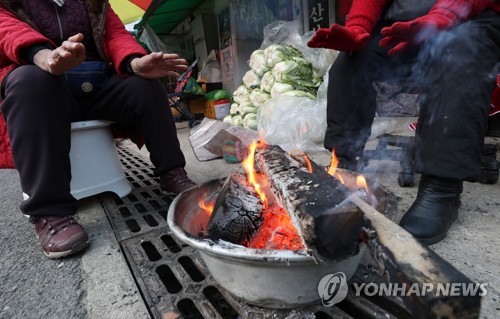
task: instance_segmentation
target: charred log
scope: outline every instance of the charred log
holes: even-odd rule
[[[453,296],[439,294],[436,286],[448,283],[474,284],[471,280],[431,250],[421,245],[414,237],[344,186],[335,178],[329,175],[312,163],[312,173],[306,170],[299,162],[291,160],[287,154],[278,147],[269,147],[258,153],[256,157],[259,168],[268,175],[273,188],[280,195],[284,206],[301,227],[303,237],[308,245],[316,248],[320,255],[329,259],[339,260],[352,254],[361,241],[367,244],[374,259],[389,281],[399,283],[409,287],[416,283],[421,287],[432,284],[433,289],[422,294],[409,294],[401,298],[415,318],[478,318],[480,313],[481,293],[480,288],[474,293],[467,292],[463,285]]]
[[[217,197],[213,211],[209,221],[207,230],[210,238],[218,240],[224,240],[236,244],[242,244],[250,240],[262,224],[262,213],[263,205],[259,197],[257,197],[254,187],[248,183],[245,176],[237,172],[233,172],[228,178],[225,184]]]
[[[256,162],[257,168],[268,176],[271,187],[283,206],[290,215],[306,245],[318,256],[334,260],[340,260],[359,253],[360,237],[364,223],[363,214],[358,207],[345,200],[352,191],[335,179],[318,169],[309,172],[299,163],[277,146],[268,146],[256,153]]]
[[[389,282],[397,282],[407,287],[418,284],[421,289],[425,285],[431,285],[432,290],[419,294],[409,294],[402,299],[405,304],[411,312],[414,318],[479,318],[481,301],[481,292],[480,288],[475,293],[467,292],[466,285],[477,285],[433,251],[423,246],[410,234],[358,197],[354,195],[349,197],[349,201],[357,205],[364,213],[367,224],[365,229],[366,241],[370,249],[371,254]],[[458,284],[458,288],[450,296],[436,291],[439,285]]]

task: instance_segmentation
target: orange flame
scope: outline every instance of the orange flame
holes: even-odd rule
[[[198,203],[198,205],[202,210],[206,212],[208,216],[211,216],[212,213],[215,205],[215,203],[214,201],[210,201],[200,200]],[[205,194],[204,196],[201,197],[205,197]]]
[[[345,185],[345,181],[341,174],[339,173],[338,172],[335,176],[339,181],[341,184]]]
[[[308,156],[304,153],[302,153],[302,156],[307,165],[308,172],[312,173],[313,171],[312,164]]]
[[[242,161],[242,165],[245,170],[247,174],[247,179],[250,184],[253,185],[256,191],[265,207],[267,207],[267,201],[266,196],[261,186],[257,180],[257,178],[254,166],[255,158],[255,152],[257,148],[257,141],[254,140],[249,146],[248,149],[249,149],[248,156]]]
[[[339,162],[338,158],[336,157],[335,152],[336,151],[332,150],[331,162],[330,166],[328,170],[328,173],[333,176],[335,175]]]
[[[363,188],[365,189],[368,194],[369,192],[369,191],[367,183],[365,177],[362,175],[358,175],[356,179],[356,187],[359,188]]]
[[[264,144],[267,144],[264,138],[264,136],[265,130],[260,130],[259,133],[259,141]]]
[[[332,153],[330,166],[328,170],[328,175],[329,173],[332,177],[333,176],[339,180],[341,184],[345,184],[345,182],[343,178],[339,172],[337,172],[339,161],[335,154],[335,152],[336,151],[332,150]]]

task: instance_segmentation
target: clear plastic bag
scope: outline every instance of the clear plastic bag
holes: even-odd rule
[[[258,140],[258,135],[256,131],[222,122],[222,121],[205,118],[200,124],[191,130],[189,138],[194,154],[199,161],[206,161],[216,159],[221,157],[220,152],[214,152],[207,149],[207,145],[216,143],[221,150],[225,140],[217,140],[217,134],[223,130],[237,138],[245,145],[249,145],[254,140]]]
[[[202,66],[201,71],[198,76],[198,81],[201,82],[213,83],[216,82],[222,82],[222,75],[221,66],[216,56],[216,53],[213,49],[203,62]]]
[[[323,78],[323,82],[317,92],[317,100],[301,97],[279,95],[275,96],[259,107],[257,116],[258,122],[258,129],[268,144],[278,145],[287,151],[298,150],[305,152],[325,151],[322,145],[326,129],[326,94],[328,83],[328,71],[337,56],[337,51],[325,49],[309,48],[306,44],[312,36],[312,31],[301,36],[302,28],[299,21],[277,21],[264,26],[264,39],[260,49],[264,49],[273,44],[290,45],[299,50],[312,65],[314,76]]]
[[[278,145],[286,151],[292,151],[299,150],[305,152],[313,152],[324,151],[322,144],[326,130],[326,94],[328,83],[328,74],[324,76],[324,81],[318,90],[317,99],[315,100],[303,97],[296,97],[284,95],[279,95],[269,100],[261,106],[258,111],[258,130],[262,135],[267,144]]]

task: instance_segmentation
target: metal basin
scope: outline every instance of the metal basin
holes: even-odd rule
[[[175,198],[169,209],[167,220],[169,227],[176,237],[185,243],[197,249],[211,274],[219,284],[236,298],[254,305],[271,308],[293,308],[319,301],[318,284],[323,276],[343,271],[348,279],[352,277],[358,266],[366,249],[363,243],[358,254],[338,262],[317,260],[305,252],[296,252],[284,250],[271,250],[253,249],[227,243],[218,244],[205,240],[199,240],[198,234],[206,230],[209,218],[206,212],[199,208],[198,202],[206,197],[217,193],[223,180],[213,180],[184,192]]]

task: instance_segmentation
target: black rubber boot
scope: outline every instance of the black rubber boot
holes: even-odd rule
[[[415,237],[421,243],[427,245],[434,244],[445,238],[450,227],[456,220],[458,216],[458,210],[460,206],[460,195],[462,191],[462,181],[441,179],[431,176],[422,176],[419,185],[417,197],[415,201],[407,212],[400,221],[400,225]]]

